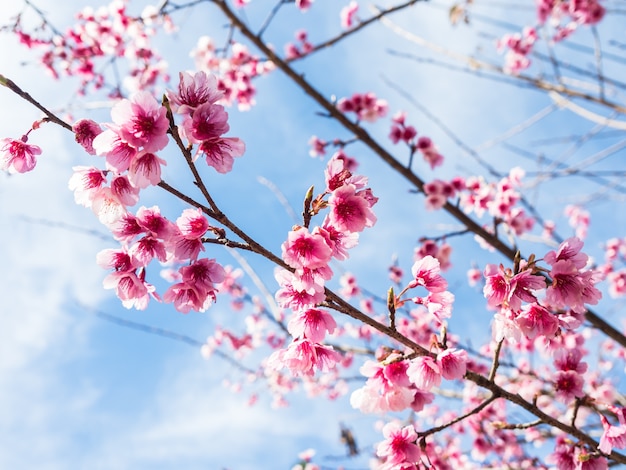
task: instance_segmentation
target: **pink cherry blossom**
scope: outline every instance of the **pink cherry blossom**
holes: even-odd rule
[[[135,271],[135,269],[141,265],[129,254],[127,250],[122,248],[123,249],[106,249],[99,252],[96,257],[96,261],[99,266],[105,269],[113,269],[120,272],[126,272]]]
[[[131,184],[127,175],[118,175],[111,180],[110,187],[113,193],[120,201],[124,205],[128,207],[133,206],[139,201],[139,189]]]
[[[420,461],[420,450],[416,443],[417,439],[417,433],[412,425],[408,425],[402,428],[394,421],[386,424],[383,428],[383,435],[386,439],[377,446],[376,455],[385,459],[385,463],[389,465],[388,469],[403,468],[411,468],[409,467],[395,467],[402,464],[415,465]]]
[[[218,90],[218,85],[216,77],[203,71],[199,71],[194,73],[184,72],[180,72],[178,88],[177,92],[168,91],[168,97],[170,102],[170,106],[173,112],[181,114],[191,114],[201,105],[206,103],[210,104],[214,104],[221,99],[224,95],[222,91]]]
[[[217,289],[216,285],[221,283],[225,280],[226,273],[223,267],[213,259],[203,258],[185,266],[181,267],[179,271],[181,275],[182,280],[192,285],[201,292],[213,295]]]
[[[566,404],[571,403],[576,398],[582,398],[585,394],[583,391],[584,379],[577,372],[569,370],[570,371],[558,371],[555,375],[554,383],[555,382],[556,399]]]
[[[551,337],[555,335],[558,329],[559,323],[555,315],[543,307],[535,303],[522,307],[521,313],[516,317],[515,321],[521,330],[529,339],[533,339],[538,336],[542,336]]]
[[[80,144],[90,155],[95,155],[96,152],[93,146],[93,142],[96,136],[103,132],[103,131],[99,124],[92,120],[88,119],[81,119],[75,123],[72,127],[75,137],[76,142]]]
[[[359,234],[355,232],[344,232],[337,229],[333,226],[328,216],[324,221],[321,228],[316,227],[313,232],[317,232],[321,234],[332,251],[332,257],[340,261],[348,258],[349,256],[348,250],[357,246],[358,242]]]
[[[297,289],[293,284],[297,282],[295,275],[284,269],[276,270],[275,277],[279,283],[280,287],[275,296],[277,302],[281,307],[290,308],[296,311],[308,308],[313,307],[325,300],[325,295],[324,288],[316,284],[307,289]]]
[[[197,107],[191,117],[187,117],[183,122],[184,133],[191,143],[199,144],[204,141],[215,139],[229,131],[228,119],[228,115],[223,106],[209,103],[204,103]]]
[[[296,5],[300,10],[304,12],[308,10],[312,5],[314,0],[294,0],[296,1]]]
[[[135,308],[138,310],[146,310],[150,296],[154,291],[154,287],[147,283],[142,279],[133,271],[115,271],[107,276],[103,282],[104,289],[115,289],[117,295],[126,309]]]
[[[204,155],[207,165],[211,166],[219,173],[224,174],[231,171],[234,163],[234,158],[241,157],[245,151],[245,144],[240,138],[217,138],[203,141],[198,147],[198,151],[197,155]]]
[[[116,222],[123,217],[127,210],[120,198],[110,187],[102,187],[92,193],[91,204],[91,208],[101,222],[107,226]]]
[[[74,192],[74,198],[76,203],[87,207],[91,207],[93,198],[100,188],[107,183],[106,173],[98,168],[83,166],[76,166],[72,168],[74,172],[68,182],[69,189]]]
[[[323,157],[325,154],[325,149],[327,142],[318,138],[317,136],[313,135],[308,142],[311,147],[309,154],[312,157]]]
[[[330,223],[335,226],[338,230],[350,232],[360,232],[366,227],[372,227],[376,222],[376,217],[371,208],[372,204],[365,196],[366,194],[362,191],[357,192],[356,187],[352,184],[348,184],[340,187],[333,191],[328,202],[331,209],[329,216]]]
[[[440,365],[431,356],[421,356],[412,360],[406,372],[409,380],[422,390],[429,391],[434,386],[438,386],[441,382],[442,373]]]
[[[132,159],[138,152],[138,150],[122,139],[118,131],[114,130],[115,126],[105,130],[94,138],[92,145],[97,155],[105,156],[108,165],[113,169],[119,172],[127,171],[130,166]]]
[[[332,251],[321,234],[317,233],[311,233],[305,228],[298,228],[300,229],[290,231],[285,242],[281,245],[282,251],[282,258],[288,265],[294,268],[305,268],[313,269],[325,266],[331,259]]]
[[[552,305],[558,308],[562,308],[569,307],[576,311],[584,311],[585,308],[583,304],[582,297],[583,285],[579,276],[579,271],[572,260],[561,260],[555,262],[550,273],[552,279],[552,283],[548,288],[546,292],[546,299]]]
[[[288,330],[294,338],[306,338],[311,341],[317,343],[322,342],[327,332],[332,334],[337,325],[333,317],[326,311],[319,309],[312,308],[300,312],[296,312],[288,324]]]
[[[27,144],[27,137],[23,136],[21,140],[7,138],[0,140],[0,169],[14,173],[24,173],[33,170],[36,165],[36,156],[41,155],[41,150],[38,146]]]
[[[208,222],[199,208],[188,208],[183,211],[180,217],[176,220],[176,224],[178,227],[182,236],[188,239],[196,239],[202,237],[210,227]]]
[[[587,370],[588,366],[586,362],[581,361],[583,357],[583,352],[578,348],[565,349],[561,347],[554,352],[554,364],[557,370],[564,371],[574,371],[580,374],[584,374]]]
[[[440,274],[440,265],[438,260],[429,255],[415,262],[411,269],[414,279],[414,280],[409,283],[409,287],[412,288],[419,286],[423,286],[430,292],[442,292],[446,290],[448,283]]]
[[[119,134],[122,139],[137,149],[143,148],[147,152],[155,152],[164,148],[168,142],[167,132],[169,124],[166,114],[166,110],[148,91],[140,91],[131,96],[130,100],[122,100],[112,108],[111,113],[113,121],[119,128]]]
[[[353,0],[341,10],[340,13],[341,26],[345,29],[349,29],[353,25],[354,19],[358,10],[358,3]]]
[[[188,313],[192,310],[200,312],[204,312],[211,304],[215,299],[214,295],[202,295],[202,293],[191,284],[186,282],[182,282],[171,285],[163,295],[164,302],[169,303],[173,303],[175,309],[182,313]]]
[[[308,339],[303,338],[295,340],[285,349],[275,351],[268,360],[268,367],[278,370],[285,368],[289,369],[294,376],[310,376],[314,375],[316,370],[326,372],[333,369],[341,359],[340,354],[331,347],[309,341]]]
[[[522,302],[532,303],[537,300],[533,291],[543,290],[546,286],[546,282],[543,277],[533,274],[530,270],[526,269],[521,271],[510,279],[509,284],[509,291],[507,297],[508,306],[514,311],[519,311],[522,306]]]
[[[464,350],[458,350],[454,348],[450,349],[447,349],[439,353],[437,357],[437,361],[440,365],[441,371],[441,375],[448,380],[458,380],[463,378],[466,372],[468,359],[467,352]]]
[[[128,178],[135,187],[143,189],[151,185],[156,186],[161,180],[161,165],[166,165],[166,162],[153,153],[145,151],[141,151],[132,158],[128,173]]]
[[[160,208],[156,206],[149,208],[142,206],[136,211],[136,220],[140,227],[146,232],[162,240],[168,240],[177,233],[177,227],[160,213]]]
[[[603,431],[598,448],[599,450],[608,455],[612,452],[613,448],[617,448],[622,449],[626,448],[626,425],[622,424],[618,425],[611,425],[604,415],[600,415],[603,427]]]
[[[612,272],[607,275],[607,281],[609,284],[609,295],[613,298],[617,298],[626,295],[626,269],[622,269],[617,271]]]
[[[544,261],[552,266],[558,261],[566,260],[572,262],[577,269],[581,269],[585,267],[589,258],[585,253],[581,252],[584,244],[581,240],[575,237],[571,237],[560,244],[557,251],[549,251],[544,257]]]
[[[164,262],[167,260],[167,255],[164,243],[160,240],[150,235],[147,235],[136,241],[129,249],[129,253],[137,259],[142,266],[147,266],[153,258],[157,258],[159,261]]]

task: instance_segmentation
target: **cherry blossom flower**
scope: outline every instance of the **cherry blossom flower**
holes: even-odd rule
[[[182,236],[189,239],[197,239],[203,236],[210,227],[200,208],[188,208],[183,211],[180,217],[176,220],[176,224]]]
[[[301,338],[293,341],[286,349],[282,349],[274,352],[268,359],[267,366],[278,371],[283,368],[289,369],[294,376],[310,376],[314,375],[316,370],[327,372],[335,367],[336,363],[341,360],[341,355],[331,347],[312,342],[305,338]]]
[[[211,304],[215,300],[214,296],[204,295],[195,288],[192,284],[186,282],[182,282],[171,285],[163,295],[164,302],[174,304],[175,309],[182,313],[188,313],[192,310],[202,312],[206,310]]]
[[[442,373],[440,365],[431,356],[420,356],[411,361],[406,372],[409,380],[422,390],[428,391],[434,386],[438,386],[441,382]]]
[[[80,144],[90,155],[95,155],[96,152],[93,146],[93,142],[96,136],[100,134],[103,131],[99,124],[92,120],[88,119],[81,119],[75,123],[72,127],[75,137],[76,142]]]
[[[226,273],[223,267],[213,259],[203,258],[194,262],[187,266],[183,266],[179,270],[182,280],[192,285],[201,292],[207,293],[209,295],[213,296],[217,289],[216,285],[221,283],[225,280]]]
[[[111,128],[105,130],[94,138],[92,145],[97,155],[105,156],[107,164],[113,169],[120,173],[129,169],[133,158],[138,152],[138,150],[122,139],[114,126],[110,126]]]
[[[41,155],[41,150],[39,146],[27,144],[27,136],[23,136],[21,140],[17,140],[9,138],[0,139],[0,169],[14,173],[24,173],[33,170],[36,165],[36,156]]]
[[[74,192],[74,198],[76,203],[87,207],[91,207],[93,198],[98,191],[107,181],[105,172],[97,168],[84,166],[73,166],[73,173],[68,182],[68,188]]]
[[[118,175],[111,180],[110,187],[113,193],[120,201],[124,205],[128,207],[133,206],[139,201],[139,189],[131,184],[127,175]]]
[[[161,165],[166,165],[166,162],[155,154],[151,152],[141,151],[132,158],[128,173],[128,178],[135,187],[143,189],[151,185],[156,186],[161,180]]]
[[[446,290],[448,284],[446,280],[439,274],[440,270],[440,265],[437,259],[429,255],[415,262],[411,269],[414,279],[409,284],[410,289],[419,286],[423,286],[430,292],[442,292]]]
[[[167,132],[169,124],[166,114],[166,110],[148,91],[140,91],[131,96],[130,100],[123,100],[119,102],[112,108],[111,113],[113,121],[119,128],[119,135],[126,142],[137,149],[142,148],[148,152],[155,152],[164,148],[168,142]]]
[[[585,267],[589,258],[585,253],[581,252],[584,244],[579,238],[571,237],[561,243],[557,251],[549,251],[544,257],[544,261],[552,266],[557,262],[565,260],[567,261],[571,261],[577,269],[581,269]]]
[[[385,100],[379,99],[372,93],[370,92],[365,94],[356,93],[350,98],[341,98],[337,103],[337,107],[342,113],[353,112],[357,115],[358,119],[370,122],[374,122],[379,118],[385,116],[388,108],[388,104]]]
[[[332,249],[332,257],[338,260],[344,260],[348,258],[349,254],[348,250],[357,246],[358,242],[359,234],[355,232],[344,232],[335,228],[328,217],[324,221],[321,228],[315,227],[314,232],[318,232],[325,238],[327,245]]]
[[[607,280],[609,284],[609,295],[613,298],[617,298],[626,295],[626,269],[622,269],[617,271],[612,272],[607,275]]]
[[[561,371],[574,371],[581,375],[586,372],[588,366],[586,362],[582,362],[583,352],[578,348],[573,348],[565,349],[561,347],[554,352],[554,364],[557,369]]]
[[[172,111],[179,114],[192,114],[199,106],[207,103],[214,104],[224,97],[224,93],[218,89],[218,85],[216,77],[211,74],[207,74],[203,71],[199,71],[194,73],[184,72],[179,72],[179,81],[177,93],[170,90],[167,93]]]
[[[366,196],[368,195],[363,191],[357,192],[354,184],[346,184],[334,190],[330,197],[328,202],[331,209],[329,216],[329,222],[341,231],[354,232],[360,232],[366,227],[371,227],[375,224],[377,219],[371,208],[373,204]]]
[[[92,193],[91,202],[91,208],[103,225],[110,225],[116,222],[125,215],[127,211],[125,206],[118,195],[109,187],[102,187]]]
[[[234,162],[234,158],[241,157],[245,151],[245,144],[240,138],[216,138],[203,141],[198,147],[197,155],[204,155],[207,165],[213,167],[218,173],[225,174],[232,170]]]
[[[571,370],[566,371],[558,371],[555,376],[555,383],[556,399],[566,404],[570,403],[576,398],[582,398],[585,394],[583,391],[584,380],[579,373]]]
[[[296,1],[296,5],[300,10],[304,12],[308,10],[312,5],[314,0],[294,0]]]
[[[147,283],[133,271],[115,271],[107,276],[103,281],[103,285],[105,289],[115,289],[118,297],[122,302],[122,304],[126,309],[134,308],[138,310],[146,310],[150,296],[155,290],[153,286]],[[142,276],[145,271],[141,270]]]
[[[353,24],[354,19],[358,10],[358,3],[354,0],[352,0],[349,4],[342,8],[340,12],[341,27],[345,29],[349,29]]]
[[[520,329],[529,339],[533,339],[538,336],[542,336],[551,337],[555,335],[558,329],[559,323],[555,315],[543,307],[535,303],[522,307],[521,313],[516,317],[515,321]]]
[[[325,154],[325,149],[327,142],[318,138],[317,136],[313,135],[308,142],[311,147],[309,154],[312,157],[323,157]]]
[[[160,214],[160,208],[156,206],[149,208],[142,206],[136,211],[136,220],[140,227],[146,232],[151,234],[155,237],[167,241],[178,232],[177,226]]]
[[[576,311],[584,311],[585,308],[582,301],[582,295],[583,285],[579,277],[579,271],[572,260],[561,260],[555,262],[550,273],[552,279],[552,283],[548,288],[546,292],[546,299],[552,305],[558,308],[562,308],[569,307]]]
[[[423,136],[418,139],[417,144],[417,148],[422,155],[423,159],[427,162],[432,169],[442,165],[444,161],[444,157],[439,152],[437,148],[434,144],[430,138]]]
[[[280,287],[275,296],[277,302],[281,307],[290,308],[296,311],[312,307],[324,301],[325,297],[324,288],[316,284],[307,289],[298,290],[293,284],[298,281],[293,274],[286,270],[280,269],[275,272],[275,278],[279,283]]]
[[[360,369],[361,374],[369,378],[363,388],[354,391],[350,399],[351,406],[365,413],[382,413],[390,411],[401,411],[407,409],[414,403],[416,390],[409,380],[406,373],[408,366],[407,362],[402,360],[400,355],[392,352],[383,363],[376,361],[366,361]]]
[[[119,249],[106,249],[99,252],[96,257],[96,261],[99,266],[105,269],[114,269],[115,271],[128,272],[133,271],[141,265],[130,255],[126,249],[121,248]]]
[[[288,330],[294,338],[305,338],[316,343],[321,343],[327,333],[333,333],[337,325],[334,319],[329,313],[324,310],[312,308],[300,312],[296,312],[288,324]]]
[[[439,353],[437,357],[437,361],[440,365],[441,371],[441,375],[448,380],[458,380],[463,378],[466,372],[468,359],[467,352],[464,350],[458,350],[454,348],[450,349],[447,349]]]
[[[405,467],[396,467],[397,465],[406,464],[413,465],[420,460],[420,450],[416,443],[417,439],[417,433],[412,425],[408,425],[402,428],[397,422],[389,422],[383,428],[383,434],[385,441],[381,442],[377,447],[376,455],[385,459],[385,463],[389,465],[388,469],[403,468]]]
[[[600,415],[601,420],[603,427],[603,431],[598,448],[602,452],[608,455],[612,452],[613,448],[617,448],[622,449],[626,448],[626,426],[622,422],[619,426],[611,425],[604,415]]]
[[[206,140],[210,140],[215,139],[229,131],[228,119],[228,115],[223,106],[209,103],[204,103],[197,107],[191,117],[187,117],[183,122],[184,133],[188,140],[195,144],[199,144]]]
[[[282,245],[282,258],[288,265],[294,268],[302,268],[306,267],[312,269],[324,266],[329,262],[332,254],[331,248],[327,245],[324,237],[318,233],[311,233],[305,228],[300,228],[289,232],[287,239]]]

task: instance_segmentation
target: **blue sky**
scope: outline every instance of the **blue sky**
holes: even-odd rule
[[[300,450],[317,446],[321,455],[341,455],[346,451],[339,441],[339,421],[359,430],[363,448],[378,438],[369,430],[372,422],[349,407],[346,397],[334,403],[291,397],[292,407],[273,411],[266,396],[253,408],[246,405],[248,393],[263,390],[255,385],[236,395],[221,385],[224,377],[239,378],[218,359],[204,360],[196,347],[115,325],[94,314],[95,310],[204,340],[221,318],[233,317],[226,299],[204,314],[181,315],[170,306],[153,303],[145,312],[127,311],[101,284],[106,273],[94,263],[97,251],[115,246],[89,210],[75,205],[66,185],[73,165],[93,163],[61,129],[46,124],[31,139],[44,150],[36,170],[24,175],[0,175],[0,257],[4,265],[0,283],[0,467],[16,469],[119,469],[228,468],[233,470],[290,468]],[[443,120],[470,147],[490,141],[551,104],[543,95],[391,55],[388,49],[429,57],[429,53],[395,36],[380,24],[297,67],[329,97],[371,90],[389,101],[391,114],[404,109],[420,134],[432,137],[448,160],[439,173],[421,168],[427,179],[479,171],[475,162],[452,143],[436,125],[408,103],[384,81],[391,80]],[[277,184],[298,213],[303,195],[311,184],[322,185],[324,162],[309,158],[307,142],[312,133],[326,139],[348,136],[327,119],[314,114],[319,110],[278,72],[258,81],[258,105],[247,114],[231,109],[231,135],[240,137],[247,143],[247,154],[236,162],[234,172],[224,176],[203,171],[223,208],[254,237],[276,252],[293,222],[270,190],[258,182],[259,175]],[[396,254],[408,272],[416,239],[457,227],[449,218],[425,211],[422,198],[408,193],[408,185],[398,180],[359,144],[349,147],[380,200],[376,208],[379,221],[375,229],[365,232],[357,249],[340,269],[356,273],[365,287],[384,296],[388,287],[387,268]],[[475,31],[501,34],[501,30],[477,21],[475,30],[448,25],[442,3],[419,5],[392,20],[432,41],[462,52],[494,56],[492,41],[478,38]],[[473,261],[502,260],[477,248],[471,237],[453,240],[456,271],[448,276],[457,298],[455,326],[481,338],[490,315],[482,307],[480,292],[465,285],[465,273]],[[30,63],[33,56],[4,34],[0,70],[52,109],[61,108],[72,100],[73,85],[42,79],[43,72]],[[279,51],[297,27],[307,27],[314,43],[339,32],[338,11],[346,2],[318,0],[306,15],[286,7],[267,34]],[[195,43],[194,30],[224,36],[223,21],[215,11],[201,5],[197,15],[180,14],[181,32],[158,43],[174,74],[194,66],[187,53]],[[588,132],[594,125],[562,110],[508,141],[513,144],[554,156],[566,151],[569,144],[542,145],[538,139]],[[573,234],[562,217],[562,207],[601,187],[583,180],[561,179],[535,188],[529,195],[548,217],[556,220],[564,237]],[[600,240],[626,234],[625,213],[613,209],[624,197],[613,190],[590,203],[593,226],[587,246],[598,257]],[[5,111],[0,114],[0,137],[22,135],[39,114],[7,91],[0,90]],[[519,164],[532,171],[537,166],[497,145],[481,154],[500,171]],[[35,4],[49,11],[54,25],[67,25],[73,12],[86,3],[40,0]],[[573,155],[568,163],[588,156],[614,142],[605,138],[592,140]],[[270,265],[254,258],[249,262],[274,290]],[[164,176],[168,181],[185,181],[181,166],[170,161]],[[624,28],[617,23],[606,25],[606,37],[623,38]],[[367,128],[385,141],[390,121]],[[267,7],[268,2],[253,0],[249,18]],[[595,167],[616,169],[620,153]],[[237,264],[225,251],[210,253],[225,263]],[[623,64],[606,64],[612,74],[623,73]],[[166,210],[181,212],[180,203],[165,203]],[[2,25],[13,12],[6,6],[0,16]],[[367,457],[347,465],[366,468]],[[362,16],[368,16],[366,3],[360,1]],[[163,204],[158,191],[148,196]],[[106,122],[106,109],[95,113]],[[103,239],[80,230],[101,232]],[[581,62],[586,67],[593,59],[587,55]],[[402,151],[386,143],[386,147],[402,155]],[[543,249],[525,242],[529,249]]]

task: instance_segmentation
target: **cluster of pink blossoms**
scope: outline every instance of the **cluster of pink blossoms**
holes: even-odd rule
[[[626,269],[625,265],[626,255],[626,238],[610,238],[605,245],[605,262],[598,269],[605,275],[609,285],[608,291],[610,296],[614,298],[622,297],[626,295]]]
[[[331,348],[322,344],[326,332],[331,333],[336,325],[330,314],[315,307],[326,300],[325,282],[331,279],[333,273],[329,265],[331,259],[343,260],[348,257],[348,250],[357,245],[359,232],[375,224],[377,218],[371,208],[378,201],[367,186],[367,178],[352,174],[343,158],[333,157],[326,167],[326,190],[312,201],[311,212],[315,214],[327,208],[329,212],[320,226],[316,226],[311,230],[307,227],[297,226],[288,234],[287,239],[282,245],[282,259],[292,270],[279,269],[275,275],[280,287],[275,297],[280,307],[293,309],[295,315],[289,323],[289,330],[295,340],[286,349],[277,351],[270,357],[269,365],[276,369],[287,367],[295,375],[312,375],[315,369],[327,371],[340,359],[339,354]]]
[[[391,141],[395,144],[399,142],[403,142],[408,145],[412,153],[416,150],[420,152],[423,158],[429,165],[433,169],[443,164],[444,158],[430,138],[424,136],[417,138],[417,130],[412,126],[406,124],[406,113],[400,112],[393,116],[389,137]]]
[[[111,112],[113,122],[105,125],[104,131],[95,121],[82,120],[73,125],[76,139],[88,153],[105,157],[106,170],[90,167],[75,167],[68,186],[74,193],[76,202],[92,209],[122,244],[120,249],[103,251],[98,258],[99,265],[115,270],[104,280],[105,287],[115,289],[125,307],[146,308],[150,295],[159,298],[154,292],[154,287],[146,282],[146,268],[154,258],[162,263],[183,265],[173,277],[176,282],[164,293],[163,300],[174,303],[176,309],[187,314],[190,310],[203,311],[215,300],[216,285],[224,280],[225,270],[212,259],[197,259],[204,249],[202,237],[213,229],[199,209],[185,209],[175,224],[161,214],[158,207],[140,207],[134,215],[128,209],[138,203],[140,190],[161,182],[161,168],[166,162],[155,154],[167,146],[170,126],[167,109],[147,92],[140,92],[117,103]],[[238,138],[222,137],[229,130],[227,114],[222,106],[215,103],[223,97],[214,78],[199,72],[195,74],[181,73],[178,91],[168,93],[170,109],[182,117],[182,122],[175,131],[195,152],[195,157],[204,156],[208,164],[221,174],[232,170],[233,159],[244,154],[244,144]]]
[[[344,113],[355,113],[359,121],[375,122],[378,119],[386,115],[388,108],[386,100],[376,98],[375,93],[369,92],[364,94],[359,93],[355,93],[349,98],[341,98],[337,103],[337,109]]]
[[[212,38],[208,36],[201,36],[191,54],[197,69],[216,76],[218,81],[218,88],[223,94],[224,102],[229,105],[236,103],[240,110],[249,110],[255,103],[256,89],[252,82],[254,78],[274,70],[274,65],[269,61],[261,61],[258,57],[251,54],[246,46],[240,43],[234,42],[228,45],[227,54],[221,53],[216,47]]]
[[[605,9],[598,0],[536,0],[538,20],[542,24],[549,22],[553,22],[560,25],[563,19],[568,19],[577,24],[584,25],[594,25],[601,21],[605,14]]]
[[[285,46],[285,56],[287,60],[291,60],[303,57],[309,53],[313,50],[313,44],[308,41],[308,36],[306,30],[299,30],[295,32],[295,37],[299,44],[287,43]]]
[[[377,361],[368,361],[361,367],[361,373],[368,378],[366,384],[351,395],[351,406],[367,413],[381,413],[411,409],[418,412],[434,400],[434,396],[430,391],[432,387],[440,385],[442,379],[451,380],[462,379],[466,372],[468,359],[466,351],[454,348],[448,348],[437,345],[439,352],[435,355],[425,355],[407,361],[400,353],[386,351],[380,354]],[[413,278],[395,301],[397,305],[402,305],[401,296],[410,289],[423,288],[428,292],[426,296],[414,296],[409,299],[417,305],[423,305],[432,316],[436,325],[441,326],[446,324],[446,319],[450,317],[454,296],[447,290],[447,282],[440,274],[439,261],[428,255],[415,262],[411,270]],[[421,328],[417,323],[403,318],[396,327],[401,333],[415,341],[425,343],[432,339],[430,328]],[[421,329],[421,333],[416,332]]]
[[[521,262],[518,272],[488,264],[484,272],[486,282],[483,291],[489,307],[495,310],[493,330],[495,339],[518,343],[528,340],[541,339],[553,353],[555,372],[553,376],[554,391],[556,398],[566,404],[585,395],[583,389],[586,364],[580,361],[582,357],[578,343],[564,342],[568,335],[582,324],[587,304],[596,305],[602,296],[600,292],[594,285],[602,278],[598,271],[587,269],[588,256],[580,251],[583,244],[578,238],[571,238],[561,243],[557,251],[550,251],[542,258],[550,267],[547,271],[549,279],[539,274],[540,270],[534,261],[530,263]]]
[[[426,207],[431,210],[442,208],[449,199],[455,197],[458,193],[459,203],[466,213],[474,213],[481,218],[486,212],[499,223],[504,223],[514,234],[518,236],[531,230],[534,225],[534,219],[526,215],[525,211],[516,204],[522,199],[518,189],[521,185],[521,179],[524,174],[522,169],[517,167],[512,169],[508,175],[496,183],[486,183],[482,177],[470,177],[464,180],[458,176],[448,182],[436,179],[424,185],[424,192],[426,196]]]
[[[521,34],[517,33],[513,34],[505,34],[497,43],[498,50],[508,49],[505,58],[504,72],[510,74],[516,74],[529,67],[531,62],[529,56],[538,37],[535,28],[525,27]]]
[[[554,28],[553,41],[558,42],[568,37],[577,30],[580,25],[594,25],[600,22],[604,16],[606,11],[598,0],[536,0],[538,21],[540,25],[548,24]],[[525,27],[521,33],[507,34],[497,41],[498,50],[509,48],[505,57],[504,73],[516,74],[529,67],[531,63],[529,56],[538,37],[535,27]]]
[[[155,35],[157,22],[151,8],[146,8],[141,18],[134,17],[126,11],[126,1],[114,0],[109,5],[94,9],[88,6],[76,15],[76,24],[61,35],[55,34],[51,38],[35,37],[23,30],[18,20],[13,29],[22,43],[31,48],[46,49],[40,60],[53,77],[58,78],[61,73],[68,75],[79,77],[82,83],[79,92],[84,93],[88,84],[100,89],[105,84],[105,76],[99,69],[98,58],[104,63],[107,59],[124,58],[128,60],[129,68],[125,85],[131,90],[147,90],[154,86],[159,78],[167,80],[167,66],[150,43],[150,38]],[[168,17],[159,17],[166,31],[173,31],[173,26]],[[117,95],[120,89],[116,89],[112,94]]]

